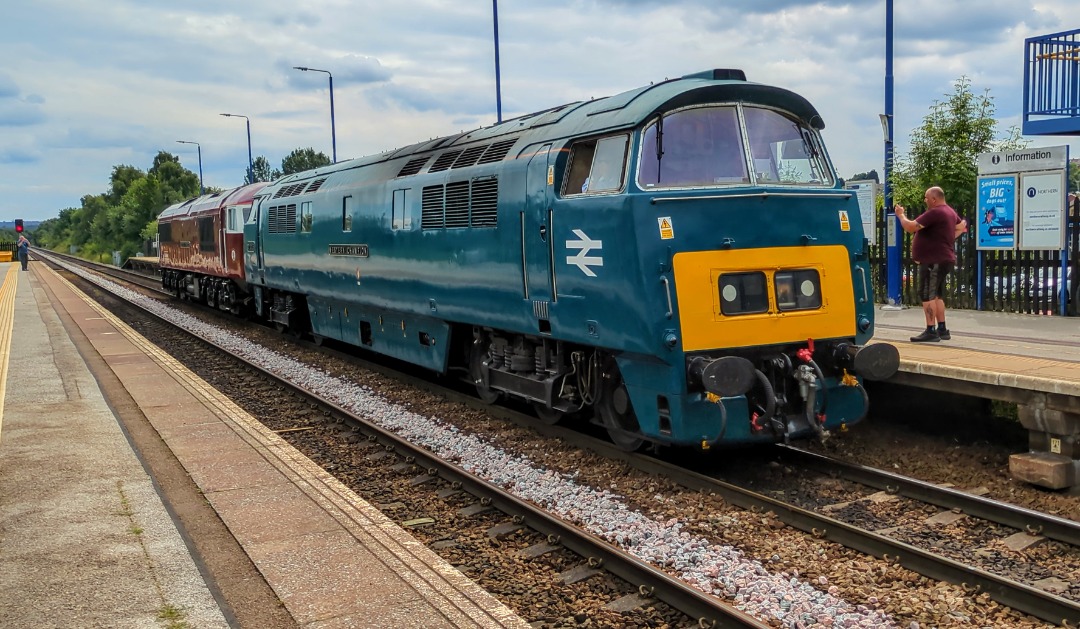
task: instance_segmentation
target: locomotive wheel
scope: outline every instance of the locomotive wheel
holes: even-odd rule
[[[487,404],[493,404],[499,400],[502,395],[500,391],[492,389],[482,383],[481,370],[482,364],[488,357],[488,353],[486,349],[486,343],[473,342],[469,352],[470,356],[470,368],[469,372],[471,381],[474,383],[479,399]]]
[[[323,335],[312,333],[312,338],[313,342],[316,346],[320,347],[324,346],[326,339]]]
[[[542,423],[548,425],[554,425],[559,423],[565,416],[565,412],[551,408],[544,404],[539,402],[534,402],[533,407],[535,414]]]
[[[601,396],[597,406],[598,413],[613,443],[622,450],[632,452],[641,448],[646,443],[641,434],[639,425],[631,404],[629,394],[624,384],[614,359],[608,359],[602,375],[603,380]]]

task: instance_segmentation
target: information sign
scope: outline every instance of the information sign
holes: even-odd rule
[[[1021,216],[1018,248],[1027,250],[1042,249],[1063,249],[1065,242],[1065,203],[1066,199],[1065,186],[1066,182],[1064,172],[1059,170],[1054,172],[1023,174],[1020,180],[1020,202]]]
[[[875,210],[878,184],[872,180],[859,180],[845,182],[846,188],[854,191],[858,204],[864,235],[868,240],[870,245],[876,245]]]

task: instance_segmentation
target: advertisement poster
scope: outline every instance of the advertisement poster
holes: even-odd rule
[[[1016,222],[1016,176],[978,177],[977,249],[1013,249],[1016,244],[1015,226]]]
[[[1061,250],[1065,245],[1065,179],[1063,170],[1051,173],[1025,174],[1020,179],[1020,202],[1021,218],[1019,237],[1019,248],[1027,250]]]

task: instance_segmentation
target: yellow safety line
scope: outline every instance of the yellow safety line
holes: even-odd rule
[[[18,274],[19,264],[9,264],[8,272],[0,289],[0,436],[2,436],[3,414],[3,409],[6,397],[6,384],[10,354],[10,347],[13,330],[15,298],[18,280]]]

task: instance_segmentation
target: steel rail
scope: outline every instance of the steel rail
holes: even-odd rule
[[[1080,625],[1080,604],[1013,580],[1005,578],[910,545],[736,486],[717,479],[653,457],[619,450],[612,444],[559,426],[537,425],[533,422],[532,428],[547,436],[560,437],[572,445],[591,450],[602,456],[627,463],[640,471],[660,476],[691,490],[715,493],[731,504],[756,512],[770,511],[784,523],[815,536],[896,564],[930,578],[959,585],[969,592],[985,592],[993,599],[1009,607],[1052,623],[1074,627]]]
[[[970,566],[826,516],[749,491],[714,478],[654,459],[642,465],[643,470],[666,476],[672,481],[691,489],[715,492],[732,504],[756,511],[770,511],[785,523],[815,536],[902,566],[930,578],[959,585],[970,591],[986,592],[993,599],[1014,609],[1052,623],[1076,625],[1080,622],[1080,604],[1013,580]]]
[[[887,471],[838,460],[788,445],[777,445],[782,452],[800,464],[813,468],[820,472],[831,474],[895,494],[949,509],[957,509],[972,516],[1014,528],[1032,535],[1042,536],[1076,546],[1080,546],[1080,522],[1059,517],[1007,503],[1003,503],[958,490],[941,486]]]
[[[384,446],[390,446],[402,456],[411,458],[431,475],[437,474],[446,480],[458,483],[470,493],[568,549],[588,559],[593,564],[637,586],[641,593],[665,602],[673,608],[697,620],[700,627],[721,629],[734,628],[767,629],[771,626],[717,598],[706,594],[638,559],[604,540],[545,511],[482,479],[379,426],[369,422],[338,405],[241,357],[208,339],[191,333],[134,303],[127,302],[143,311],[238,360],[268,378],[344,417],[362,432],[371,435]]]
[[[688,489],[716,493],[732,504],[755,512],[770,511],[784,523],[815,536],[902,566],[930,578],[959,585],[969,592],[984,592],[999,603],[1049,622],[1072,626],[1080,625],[1080,604],[1018,582],[955,561],[910,545],[768,497],[655,458],[618,450],[612,444],[560,427],[529,424],[543,434],[559,436],[610,458],[627,462],[641,471],[664,476]],[[411,452],[407,455],[443,469],[481,498],[486,498],[509,515],[521,517],[537,532],[558,537],[567,548],[583,556],[599,559],[608,571],[632,583],[645,583],[654,575],[658,576],[654,596],[692,617],[698,618],[701,626],[732,627],[764,627],[768,626],[714,598],[699,592],[593,536],[518,499],[498,487],[472,476],[448,462],[440,460],[376,426],[356,418],[363,425],[397,448]],[[256,365],[251,366],[305,396],[311,393],[268,372]],[[323,405],[349,417],[353,415],[331,403],[319,400]],[[490,411],[492,406],[479,405]]]

